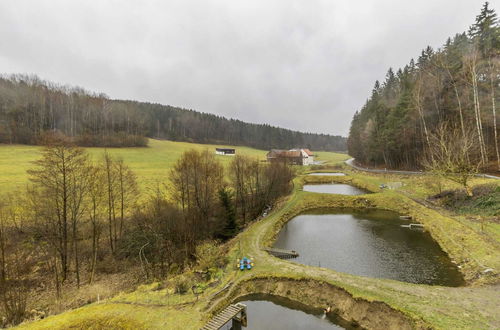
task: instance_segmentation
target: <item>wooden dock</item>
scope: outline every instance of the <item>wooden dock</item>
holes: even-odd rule
[[[247,320],[246,305],[239,303],[230,305],[212,318],[201,330],[216,330],[220,329],[229,322],[233,321],[233,328],[241,328],[241,326],[246,327],[247,325]]]
[[[270,254],[276,257],[283,259],[289,259],[298,257],[299,255],[296,251],[292,250],[288,250],[276,248],[264,248],[263,250],[267,251]]]
[[[405,225],[401,225],[401,227],[412,229],[425,230],[425,226],[423,224],[417,223],[410,223],[412,224]]]

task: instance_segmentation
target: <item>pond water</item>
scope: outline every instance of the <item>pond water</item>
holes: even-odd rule
[[[345,173],[337,172],[317,172],[313,173],[310,173],[306,175],[315,176],[343,176],[347,175]]]
[[[247,305],[248,326],[244,330],[260,330],[271,329],[275,330],[314,329],[322,330],[343,329],[361,329],[359,328],[353,328],[350,323],[342,319],[333,313],[324,314],[323,310],[311,307],[291,300],[286,298],[265,294],[254,294],[242,297],[237,301]]]
[[[303,186],[303,190],[305,191],[319,193],[339,194],[348,195],[360,195],[369,193],[368,191],[346,184],[307,184]]]
[[[348,210],[343,211],[322,209],[297,216],[288,222],[282,229],[274,246],[278,248],[294,250],[300,254],[299,258],[289,260],[294,262],[333,269],[337,271],[364,276],[380,278],[385,278],[414,283],[449,286],[459,286],[465,284],[462,275],[446,254],[427,232],[408,228],[408,221],[399,219],[398,214],[391,212],[379,210],[360,211]]]

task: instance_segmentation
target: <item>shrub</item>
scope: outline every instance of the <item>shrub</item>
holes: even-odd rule
[[[184,294],[188,292],[195,283],[194,279],[192,275],[192,274],[187,273],[178,276],[173,279],[174,291],[178,294]]]
[[[197,261],[198,269],[208,272],[212,274],[216,273],[218,268],[224,267],[226,263],[226,259],[222,250],[217,244],[216,241],[206,241],[196,247],[196,252],[195,256]]]

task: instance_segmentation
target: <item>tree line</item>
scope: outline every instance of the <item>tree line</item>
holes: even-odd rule
[[[445,167],[442,162],[457,154],[448,152],[458,145],[466,145],[467,150],[461,159],[470,167],[476,163],[480,168],[500,171],[500,160],[496,105],[499,93],[500,71],[500,28],[496,13],[486,1],[476,19],[467,33],[460,33],[447,40],[443,47],[435,50],[428,46],[421,54],[416,61],[412,59],[408,65],[396,71],[389,69],[384,82],[376,82],[370,97],[360,111],[355,113],[351,125],[348,141],[348,153],[364,164],[392,168],[428,168],[432,162],[437,167],[436,158],[439,154],[442,159],[440,167]],[[454,143],[453,148],[445,144]],[[443,137],[444,132],[450,137]]]
[[[110,147],[143,146],[147,145],[146,137],[190,142],[248,146],[262,149],[304,147],[314,150],[343,151],[347,150],[345,137],[322,134],[304,133],[263,124],[253,124],[210,114],[165,105],[134,101],[112,100],[103,94],[92,93],[80,88],[64,86],[41,80],[36,76],[13,75],[0,77],[0,143],[42,144],[46,132],[58,132],[69,137],[79,146],[99,146]]]
[[[0,310],[4,320],[3,325],[20,323],[27,315],[30,294],[42,287],[60,298],[66,287],[90,284],[99,276],[122,271],[132,265],[141,268],[145,280],[164,279],[171,274],[178,274],[188,265],[195,263],[206,265],[207,274],[213,262],[213,242],[224,242],[232,238],[251,221],[258,217],[280,197],[290,192],[294,175],[292,169],[285,164],[277,163],[268,164],[245,156],[237,155],[226,169],[210,151],[186,151],[171,170],[168,182],[160,182],[147,193],[139,192],[136,175],[121,159],[114,158],[105,152],[99,160],[91,159],[84,149],[76,146],[64,136],[51,136],[39,159],[29,171],[30,182],[24,194],[3,196],[0,200]]]

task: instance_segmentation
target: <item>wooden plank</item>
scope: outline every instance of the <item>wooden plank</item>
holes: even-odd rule
[[[216,323],[220,323],[225,321],[228,319],[225,317],[223,317],[219,315],[217,316],[213,319],[212,320]]]
[[[298,257],[300,255],[295,251],[291,250],[287,250],[275,248],[264,248],[263,250],[267,251],[269,253],[274,256],[282,259],[286,259]]]
[[[238,313],[241,309],[240,308],[233,305],[231,305],[229,309],[227,309],[234,313]]]
[[[225,324],[229,322],[234,318],[247,307],[242,304],[238,304],[234,305],[230,305],[223,310],[212,318],[202,329],[205,330],[217,330],[224,326]]]

